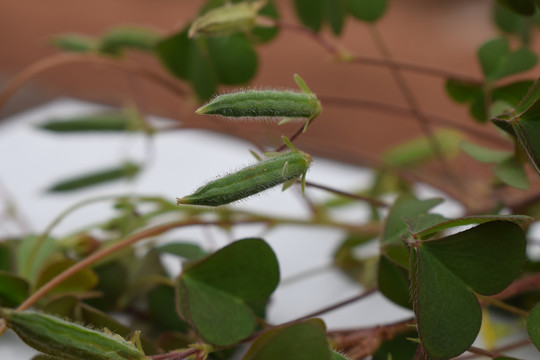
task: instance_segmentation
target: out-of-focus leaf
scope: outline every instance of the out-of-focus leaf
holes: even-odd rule
[[[152,51],[156,43],[160,40],[161,36],[156,31],[146,28],[131,26],[121,26],[110,30],[103,35],[100,40],[99,51],[105,54],[114,55],[120,55],[124,49],[135,49],[145,51]]]
[[[245,84],[255,76],[258,66],[258,60],[257,55],[250,45],[245,36],[240,34],[235,34],[225,37],[217,37],[207,39],[208,43],[208,53],[212,61],[219,82],[228,85]]]
[[[159,285],[149,292],[147,298],[149,310],[152,315],[159,326],[160,330],[181,332],[183,333],[187,331],[188,327],[186,323],[177,315],[175,308],[175,291],[173,286],[163,285]]]
[[[24,279],[12,273],[5,271],[0,271],[0,304],[5,307],[16,307],[21,303],[28,297],[29,291],[29,286],[28,282]]]
[[[519,164],[514,158],[510,158],[495,165],[494,170],[494,174],[504,183],[510,186],[514,187],[518,189],[525,190],[529,189],[530,185],[526,172],[523,166],[523,164]]]
[[[283,326],[266,331],[263,335],[259,336],[255,341],[241,360],[331,360],[331,354],[326,337],[326,329],[323,321],[319,319],[311,319],[302,322],[287,326]]]
[[[529,315],[527,322],[527,327],[529,335],[533,343],[538,350],[540,350],[540,304],[537,304],[532,310]]]
[[[333,33],[338,36],[341,34],[343,27],[345,19],[345,13],[343,3],[341,0],[323,0],[323,12],[327,17],[330,27]]]
[[[526,240],[522,229],[516,224],[506,221],[493,221],[453,235],[434,240],[413,243],[411,266],[414,310],[417,320],[420,339],[424,348],[435,359],[456,357],[470,347],[477,335],[481,324],[481,308],[473,291],[485,295],[492,295],[501,291],[513,281],[520,271],[525,257]]]
[[[118,300],[126,289],[129,277],[127,267],[119,261],[113,260],[115,261],[109,261],[94,267],[93,270],[96,274],[98,278],[98,282],[95,291],[101,292],[101,296],[95,298],[87,299],[85,302],[98,309],[104,311],[110,311],[116,309]]]
[[[302,24],[316,32],[320,31],[323,20],[324,12],[323,13],[324,5],[324,0],[296,0],[294,1],[296,13],[302,23]]]
[[[270,41],[276,37],[279,32],[279,27],[261,26],[255,26],[252,30],[250,34],[249,39],[254,38],[260,43],[264,43]],[[266,17],[274,19],[279,19],[280,17],[277,7],[274,0],[268,0],[266,4],[259,12],[260,15]],[[198,15],[202,15],[212,9],[225,5],[227,2],[236,3],[244,1],[245,0],[211,0],[206,2],[200,10]]]
[[[403,219],[405,217],[413,218],[419,215],[424,214],[434,207],[442,203],[444,199],[437,198],[422,200],[417,199],[414,195],[405,193],[398,198],[394,203],[388,215],[384,226],[384,230],[382,240],[382,245],[397,244],[403,244],[402,237],[408,233],[408,227],[406,223]]]
[[[530,18],[517,14],[514,12],[496,2],[494,5],[493,18],[496,25],[500,29],[506,33],[510,34],[514,34],[520,38],[523,44],[528,44],[530,41],[531,34],[530,36],[532,22]]]
[[[378,275],[378,289],[384,296],[393,302],[405,308],[412,309],[412,305],[409,293],[410,286],[409,281],[409,274],[408,270],[390,260],[387,256],[381,255],[379,262]]]
[[[418,138],[398,145],[386,151],[383,155],[383,159],[386,164],[397,167],[405,167],[409,168],[423,164],[435,158],[436,156],[431,146],[430,140],[424,136]],[[451,130],[441,130],[436,132],[433,138],[439,145],[441,151],[445,156],[450,157],[457,155],[459,152],[459,144],[463,137],[459,132]]]
[[[229,84],[242,84],[248,82],[255,74],[258,64],[257,56],[250,45],[245,35],[241,34],[234,34],[226,37],[212,38],[201,38],[191,39],[187,37],[187,28],[180,32],[164,39],[157,44],[156,51],[159,58],[168,70],[174,75],[189,82],[200,99],[205,100],[214,95],[218,83]]]
[[[518,14],[529,16],[533,15],[535,12],[535,4],[534,0],[497,0],[498,3],[504,6]]]
[[[49,291],[49,294],[80,293],[91,289],[98,283],[98,276],[90,269],[86,268],[78,272],[62,282]],[[50,263],[46,266],[40,272],[35,285],[35,289],[38,289],[54,278],[58,275],[74,265],[77,261],[70,259],[65,259]]]
[[[490,105],[499,102],[503,102],[508,104],[512,107],[516,106],[525,95],[533,83],[528,80],[521,80],[495,88],[487,98],[480,84],[468,83],[450,79],[446,83],[446,89],[449,96],[455,101],[459,103],[463,103],[469,105],[469,111],[472,117],[479,122],[485,122],[488,118],[488,109],[486,109],[486,98],[490,99]]]
[[[65,295],[63,296],[57,297],[48,302],[43,308],[43,311],[48,314],[55,315],[63,318],[67,318],[74,319],[76,309],[79,304],[79,300],[76,296],[70,295]]]
[[[390,359],[395,360],[408,360],[413,359],[417,349],[418,345],[417,343],[410,340],[410,339],[419,337],[416,331],[412,330],[412,331],[395,335],[393,339],[383,342],[377,351],[373,356],[372,360],[386,360]]]
[[[504,38],[495,38],[484,43],[478,50],[477,54],[486,80],[492,82],[501,78],[529,70],[537,64],[537,56],[530,50],[524,47],[511,52],[508,40]]]
[[[245,239],[233,243],[206,258],[186,265],[184,271],[177,282],[177,308],[181,317],[192,324],[205,340],[216,345],[223,345],[235,343],[250,335],[254,329],[256,320],[251,308],[245,303],[265,299],[273,292],[279,281],[279,270],[277,260],[271,248],[261,239]]]
[[[38,126],[41,129],[62,133],[67,132],[121,132],[135,130],[140,127],[137,120],[130,114],[126,112],[104,112],[89,115],[77,116],[69,118],[59,119],[54,119]]]
[[[186,242],[173,242],[156,248],[157,251],[161,253],[167,253],[175,255],[190,260],[197,260],[202,258],[208,255],[198,244]]]
[[[476,160],[480,162],[489,163],[498,163],[506,160],[513,157],[513,153],[509,151],[494,150],[472,143],[463,140],[460,144],[461,149],[470,156]]]
[[[495,124],[504,130],[515,136],[522,148],[526,153],[534,169],[540,174],[540,140],[540,113],[540,85],[538,80],[537,80],[511,114],[505,115],[492,120]]]
[[[37,236],[28,236],[23,239],[17,250],[17,264],[18,274],[32,282],[34,281],[42,267],[48,262],[57,259],[62,259],[63,257],[59,252],[59,248],[54,238],[46,238],[42,240]],[[37,241],[41,241],[41,245],[37,249],[35,245]]]
[[[356,19],[370,23],[374,23],[378,21],[385,13],[388,6],[388,0],[344,0],[349,13],[353,15]]]
[[[54,36],[51,40],[51,44],[60,49],[69,52],[82,53],[93,52],[97,50],[98,46],[98,42],[95,38],[88,36],[80,34],[62,34]]]
[[[46,191],[51,192],[64,192],[78,190],[84,188],[122,179],[130,179],[137,175],[140,169],[139,165],[128,162],[119,167],[110,168],[75,177],[55,184]]]

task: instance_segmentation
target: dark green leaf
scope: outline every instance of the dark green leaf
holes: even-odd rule
[[[90,269],[86,268],[86,269],[81,270],[53,288],[47,293],[51,294],[81,293],[91,289],[97,284],[98,280],[97,275]],[[41,287],[54,278],[66,270],[74,265],[77,261],[70,259],[65,259],[53,262],[52,262],[43,268],[38,277],[35,286],[36,290]]]
[[[104,311],[110,311],[117,308],[117,302],[126,289],[129,277],[127,268],[120,261],[112,260],[114,261],[109,261],[92,268],[98,277],[98,283],[94,290],[101,293],[100,297],[88,299],[85,302],[98,309]]]
[[[532,310],[529,315],[527,322],[527,327],[529,335],[533,343],[538,350],[540,350],[540,304],[537,304]]]
[[[470,83],[452,79],[448,79],[445,84],[445,88],[448,95],[455,101],[459,103],[464,103],[471,102],[477,98],[478,96],[482,96],[482,84]]]
[[[410,286],[409,281],[409,272],[403,267],[398,265],[389,259],[384,255],[382,255],[379,260],[378,277],[378,289],[386,298],[399,305],[406,308],[412,309],[412,305],[409,293]]]
[[[526,224],[532,221],[532,218],[524,215],[483,215],[479,216],[471,216],[446,220],[431,226],[423,228],[414,228],[409,230],[417,237],[423,238],[427,238],[443,230],[455,227],[464,226],[475,224],[482,224],[497,221],[502,221],[511,222],[517,224]]]
[[[512,282],[521,270],[525,257],[526,240],[522,229],[517,225],[508,221],[493,221],[456,234],[435,240],[418,242],[411,252],[414,257],[412,262],[414,307],[421,341],[426,351],[435,359],[444,359],[459,355],[471,345],[477,336],[481,323],[481,310],[478,302],[472,291],[485,295],[492,295],[501,291]]]
[[[370,23],[373,23],[377,21],[385,14],[387,7],[387,0],[344,0],[348,10],[356,19]]]
[[[76,310],[79,304],[79,300],[76,296],[72,295],[64,295],[66,296],[55,297],[43,307],[43,311],[48,314],[54,315],[63,318],[67,318],[74,319]]]
[[[28,297],[29,293],[29,286],[28,282],[24,279],[13,274],[5,271],[0,271],[0,304],[5,307],[15,307],[19,305]]]
[[[160,40],[161,36],[155,31],[150,29],[132,26],[122,26],[113,29],[105,33],[101,38],[99,49],[100,52],[111,55],[119,55],[124,49],[134,49],[146,51],[152,51],[156,43]]]
[[[408,332],[395,335],[393,339],[383,342],[380,347],[377,351],[373,356],[372,360],[386,360],[390,359],[395,360],[408,360],[413,359],[417,349],[418,345],[417,343],[410,340],[412,338],[417,338],[418,336],[417,332],[413,330]]]
[[[416,281],[414,305],[420,339],[424,348],[433,359],[449,359],[462,353],[472,345],[480,329],[481,321],[481,309],[477,299],[465,284],[448,269],[420,247],[413,263],[415,264],[414,277]]]
[[[528,44],[530,40],[531,35],[530,35],[532,23],[529,18],[525,17],[514,12],[496,2],[494,5],[494,11],[493,16],[495,24],[503,31],[509,34],[514,34],[520,37],[523,44]]]
[[[323,10],[324,8],[324,4],[323,2],[328,0],[295,0],[294,2],[297,15],[302,23],[307,27],[318,33],[321,28],[322,22],[324,14]]]
[[[180,318],[175,310],[175,291],[173,286],[163,285],[159,285],[148,293],[148,307],[150,312],[154,318],[160,330],[182,332],[186,332],[188,328],[187,324]]]
[[[529,16],[535,14],[535,4],[533,0],[497,0],[499,4],[500,4],[506,7],[519,14]]]
[[[326,331],[324,323],[319,319],[311,319],[302,322],[287,326],[278,327],[267,331],[254,342],[241,360],[331,360],[331,355],[326,338]]]
[[[345,19],[345,13],[343,8],[343,4],[341,0],[323,0],[323,13],[327,16],[332,32],[337,36],[341,34],[343,27]]]
[[[61,119],[54,119],[39,125],[39,128],[55,132],[111,132],[135,130],[138,126],[137,121],[132,115],[126,112],[106,112]]]
[[[182,257],[189,260],[197,260],[202,258],[206,256],[207,254],[199,245],[194,243],[180,242],[176,242],[174,243],[170,243],[156,248],[157,251],[161,253],[167,253]]]
[[[165,38],[158,42],[155,48],[157,56],[164,66],[176,77],[186,80],[190,80],[190,58],[191,44],[192,40],[187,37],[187,28],[184,28],[182,31]]]
[[[245,36],[241,34],[234,34],[226,37],[220,37],[208,38],[208,51],[209,55],[212,60],[215,67],[217,77],[220,83],[228,85],[245,84],[256,74],[258,62],[257,55],[250,45]]]
[[[508,40],[504,38],[495,38],[484,43],[478,50],[478,56],[485,78],[489,81],[494,81],[503,77],[526,71],[530,69],[536,65],[537,59],[536,55],[530,50],[524,47],[512,52],[509,46]]]
[[[98,44],[97,40],[91,37],[85,35],[77,34],[62,34],[53,37],[51,41],[52,45],[60,49],[68,52],[83,53],[92,52],[97,50]]]
[[[253,301],[266,299],[275,289],[279,281],[279,268],[275,255],[269,246],[261,239],[245,239],[236,242],[197,262],[187,264],[177,283],[178,303],[177,308],[181,317],[190,322],[208,342],[219,345],[226,345],[235,343],[250,335],[255,328],[256,320],[252,310],[246,303]]]
[[[126,163],[119,167],[111,168],[83,175],[77,177],[62,181],[54,185],[47,190],[49,192],[63,192],[77,190],[88,187],[122,179],[131,179],[137,174],[140,169],[139,166],[133,163]]]

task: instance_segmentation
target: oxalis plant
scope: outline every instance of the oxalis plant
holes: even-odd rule
[[[390,5],[386,0],[296,0],[292,3],[300,23],[283,22],[273,1],[240,1],[208,0],[194,20],[178,33],[163,36],[145,28],[118,27],[97,38],[77,34],[59,35],[52,43],[66,53],[41,61],[14,78],[0,94],[0,106],[31,77],[54,66],[84,61],[122,69],[146,78],[184,99],[188,95],[178,82],[187,82],[204,105],[195,111],[198,115],[278,122],[302,121],[296,132],[283,137],[278,148],[259,146],[251,165],[211,181],[192,192],[161,197],[139,195],[98,197],[77,203],[58,216],[41,234],[0,241],[0,334],[12,329],[25,343],[43,353],[33,359],[172,359],[315,360],[362,359],[390,360],[472,358],[514,359],[504,352],[532,343],[540,349],[540,277],[538,261],[527,256],[529,226],[540,216],[536,177],[540,170],[540,82],[531,80],[499,81],[535,67],[538,56],[528,47],[539,23],[537,0],[493,1],[493,20],[504,36],[488,40],[478,48],[477,57],[484,76],[480,79],[466,78],[445,71],[399,63],[390,57],[375,25]],[[309,136],[309,127],[325,106],[298,75],[293,75],[299,90],[236,90],[213,97],[219,85],[240,85],[250,81],[257,71],[256,45],[274,40],[278,31],[295,31],[320,44],[340,61],[388,68],[408,103],[407,111],[417,118],[424,135],[388,150],[373,168],[375,182],[359,191],[348,191],[308,181],[312,157],[293,144],[299,136]],[[266,225],[269,230],[285,224],[335,227],[348,233],[334,254],[334,266],[362,284],[365,291],[352,298],[285,324],[268,324],[264,311],[280,281],[279,263],[271,247],[259,237],[239,239],[211,253],[194,243],[176,242],[163,245],[154,240],[144,255],[134,251],[133,245],[183,227],[218,225],[225,230],[253,223]],[[277,186],[323,189],[334,196],[330,201],[316,202],[306,197],[314,215],[300,220],[241,211],[227,205]],[[363,299],[376,292],[411,312],[409,320],[332,332],[318,315]],[[447,96],[469,108],[474,123],[467,126],[427,116],[420,110],[403,74],[406,70],[444,78]],[[164,129],[151,125],[138,110],[130,109],[50,121],[42,125],[43,130],[63,133],[136,131],[155,137]],[[354,56],[319,33],[327,25],[339,37],[347,17],[368,23],[384,60]],[[51,194],[72,191],[110,181],[138,176],[145,164],[131,162],[74,177],[48,187]],[[117,215],[103,223],[92,224],[76,232],[57,237],[50,236],[56,224],[81,207],[100,201],[113,202]],[[461,152],[493,167],[480,192],[471,190],[452,172],[450,155]],[[484,340],[494,340],[491,313],[503,313],[520,325],[527,338],[502,346],[473,347],[484,320]],[[439,198],[418,198],[413,190],[416,183],[429,183],[464,205],[463,217],[448,218],[431,210],[446,200]],[[372,210],[365,223],[346,223],[332,217],[330,210],[361,202]],[[158,58],[170,77],[126,59],[125,50],[145,51]],[[176,279],[167,275],[160,255],[166,253],[182,257],[182,272]],[[420,166],[434,161],[445,171],[443,180],[432,179]],[[463,140],[476,135],[480,126],[497,128],[497,135],[481,135],[486,146]],[[372,257],[357,258],[358,248],[376,242],[380,251]],[[432,122],[443,123],[452,130],[432,131]],[[113,313],[128,317],[130,325],[119,322]]]

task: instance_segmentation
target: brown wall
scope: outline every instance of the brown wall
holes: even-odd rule
[[[135,24],[154,27],[165,34],[173,32],[191,18],[203,1],[171,0],[94,0],[90,1],[64,0],[0,0],[0,39],[2,46],[0,61],[0,80],[7,80],[26,67],[58,52],[46,44],[52,34],[71,32],[99,35],[109,28],[121,24]],[[484,41],[497,33],[490,20],[491,0],[391,0],[389,12],[377,26],[395,59],[412,64],[418,64],[474,77],[481,76],[475,57],[475,49]],[[319,96],[376,101],[408,107],[387,68],[348,63],[338,63],[317,43],[298,33],[283,30],[278,39],[259,48],[260,68],[254,86],[295,87],[291,74],[299,73]],[[169,116],[201,127],[216,126],[223,130],[223,124],[215,125],[215,120],[202,119],[192,116],[195,103],[178,98],[148,82],[109,68],[79,63],[56,68],[34,78],[0,115],[5,115],[25,105],[62,95],[66,95],[109,104],[123,105],[135,96],[140,106],[149,113]],[[340,107],[324,102],[324,114],[298,143],[307,151],[360,163],[359,156],[375,156],[388,146],[419,134],[419,128],[413,116],[368,108]],[[472,124],[465,109],[452,103],[444,94],[442,78],[405,72],[405,76],[422,111],[427,114],[438,115],[459,123]],[[355,55],[381,57],[374,44],[367,25],[349,19],[342,38],[336,39],[328,32],[322,33],[325,39],[342,45]],[[278,139],[277,134],[294,132],[295,126],[280,127],[264,124],[251,127],[249,131],[265,139]],[[290,1],[277,1],[283,16],[287,21],[296,21]],[[156,61],[133,53],[135,59],[158,69]],[[228,131],[238,132],[248,128],[246,122],[239,125],[227,123]],[[536,77],[534,70],[528,76]],[[480,131],[492,131],[481,127]]]

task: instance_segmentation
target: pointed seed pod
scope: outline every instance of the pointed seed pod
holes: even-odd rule
[[[246,32],[251,30],[257,23],[257,16],[260,9],[266,5],[266,0],[261,1],[243,2],[233,4],[229,3],[222,6],[210,10],[193,21],[188,32],[188,37],[209,36],[223,36],[238,32]]]
[[[0,316],[4,319],[8,327],[16,333],[26,344],[39,351],[59,359],[72,360],[145,360],[150,359],[144,355],[143,351],[121,337],[116,335],[109,335],[98,331],[92,330],[71,322],[66,321],[56,317],[33,311],[19,311],[3,308],[0,312]]]
[[[302,92],[290,91],[266,90],[249,90],[220,95],[216,97],[210,102],[196,110],[197,114],[204,115],[208,114],[236,118],[251,118],[255,117],[272,118],[301,118],[312,119],[321,113],[322,107],[315,94],[311,92],[303,80],[296,74],[295,79]]]
[[[213,181],[197,189],[193,194],[177,199],[177,204],[187,204],[196,205],[217,206],[227,204],[242,199],[304,175],[307,171],[311,162],[311,156],[301,151],[292,151],[286,153],[275,155],[265,160]]]

